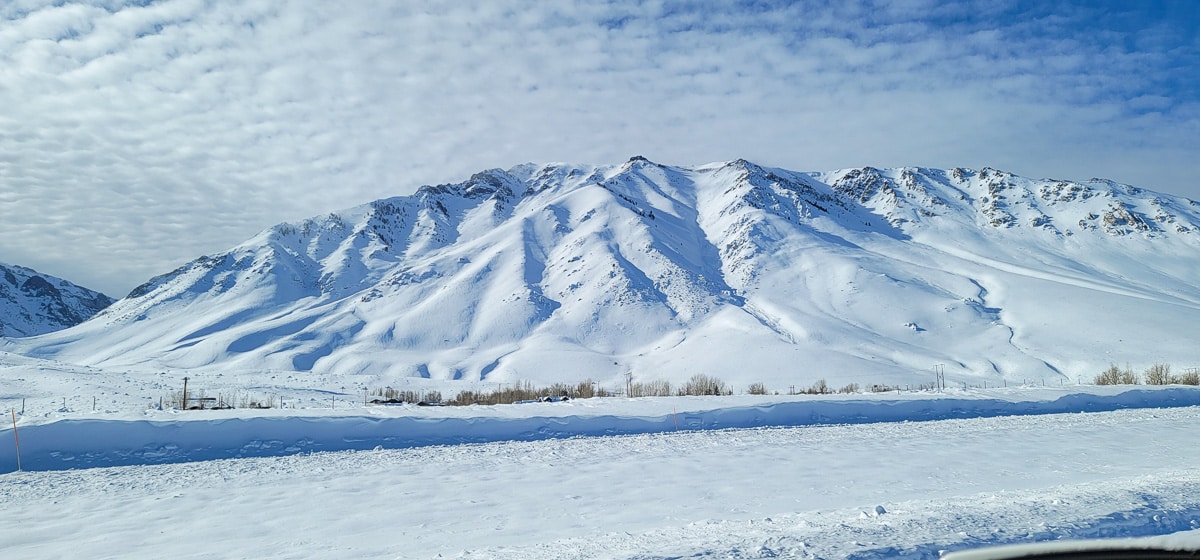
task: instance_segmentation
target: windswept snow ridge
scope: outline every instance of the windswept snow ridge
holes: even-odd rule
[[[189,418],[170,421],[141,420],[65,419],[19,428],[22,467],[29,471],[277,456],[323,451],[387,449],[509,441],[534,441],[575,437],[642,434],[695,430],[899,422],[1106,411],[1126,409],[1200,406],[1200,388],[1163,388],[1152,390],[1133,390],[1107,395],[1079,393],[1063,395],[1051,400],[974,397],[960,398],[934,393],[903,399],[851,399],[805,398],[783,402],[765,400],[759,405],[722,407],[719,398],[680,411],[671,399],[647,399],[641,411],[657,403],[674,411],[666,415],[616,414],[606,411],[603,401],[576,407],[567,402],[468,408],[386,407],[361,408],[339,415],[331,411],[312,411],[306,415],[293,415],[247,416],[238,411],[208,411]],[[15,447],[0,443],[0,473],[16,471]],[[208,414],[226,418],[203,419]],[[11,435],[0,431],[0,440]]]

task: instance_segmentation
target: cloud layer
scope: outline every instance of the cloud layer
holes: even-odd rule
[[[802,171],[867,165],[996,166],[1026,175],[1084,179],[1099,175],[1200,200],[1200,42],[1194,3],[1136,3],[1136,11],[1115,11],[1089,3],[974,2],[745,2],[732,9],[725,3],[617,2],[531,8],[524,2],[216,2],[201,0],[60,2],[20,0],[0,8],[0,237],[0,260],[29,266],[117,295],[200,254],[226,249],[270,225],[413,191],[421,184],[462,180],[474,171],[532,161],[615,163],[639,153],[661,162],[684,165],[739,158]]]

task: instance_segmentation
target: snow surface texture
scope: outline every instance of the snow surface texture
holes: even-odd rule
[[[357,407],[340,413],[299,409],[267,418],[248,416],[248,411],[206,412],[176,422],[134,421],[128,416],[95,414],[93,420],[74,419],[72,413],[42,424],[22,418],[21,442],[40,469],[125,462],[119,467],[0,474],[0,499],[11,522],[0,526],[0,549],[6,557],[158,558],[169,548],[173,557],[400,558],[936,558],[941,551],[1068,538],[1130,537],[1179,533],[1174,542],[1200,543],[1200,446],[1194,445],[1200,390],[1182,388],[1124,391],[1098,387],[1089,393],[1031,389],[896,396],[607,399],[494,407],[439,408]],[[623,422],[643,423],[630,435],[562,438],[603,426],[625,430]],[[217,459],[273,448],[286,456]],[[187,457],[188,449],[213,460],[186,463],[149,464]],[[162,455],[126,453],[155,441]],[[314,449],[352,449],[376,443],[370,451],[301,452]],[[491,438],[529,440],[442,445]],[[757,427],[776,421],[799,423],[803,427]],[[0,432],[0,448],[8,449],[12,429]]]
[[[310,378],[357,376],[332,387],[399,385],[404,378],[545,384],[590,379],[610,388],[624,387],[624,376],[681,383],[697,372],[718,377],[740,391],[757,381],[778,392],[826,378],[834,386],[928,384],[938,364],[951,384],[990,385],[1033,379],[1066,384],[1092,378],[1113,362],[1143,368],[1157,361],[1194,368],[1194,327],[1200,319],[1200,206],[1192,201],[1100,180],[1083,183],[1027,179],[997,170],[857,169],[826,173],[798,173],[743,161],[677,168],[635,158],[618,166],[530,165],[480,172],[464,183],[424,187],[417,193],[272,228],[230,251],[203,257],[149,282],[83,325],[35,338],[5,340],[8,352],[139,375],[175,370],[226,375],[300,371]]]
[[[114,302],[111,297],[73,284],[65,280],[40,273],[28,268],[0,263],[0,336],[19,337],[43,334],[79,324]]]

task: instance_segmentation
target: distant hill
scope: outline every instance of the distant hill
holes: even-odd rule
[[[17,337],[39,335],[79,324],[114,302],[110,297],[52,276],[43,274],[28,268],[0,263],[0,336]]]

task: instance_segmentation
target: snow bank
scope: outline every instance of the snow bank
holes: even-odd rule
[[[165,549],[178,559],[239,558],[432,558],[545,560],[563,558],[936,558],[940,552],[1011,543],[1156,535],[1200,528],[1200,446],[1194,445],[1200,407],[1130,409],[1105,412],[738,430],[687,430],[655,434],[303,454],[269,457],[0,474],[0,501],[10,522],[0,528],[5,558],[160,558]],[[485,413],[534,416],[556,409],[577,417],[588,407],[653,409],[674,401],[608,399],[599,403],[571,403],[571,407],[509,407],[395,412],[442,417]]]
[[[1046,400],[1046,392],[1032,392],[1023,399],[914,396],[884,399],[854,398],[803,399],[724,408],[697,407],[663,415],[648,412],[664,408],[662,399],[591,399],[582,406],[561,408],[552,412],[554,405],[542,406],[474,407],[438,409],[408,407],[367,409],[376,414],[315,415],[313,410],[273,416],[236,416],[180,420],[142,420],[69,418],[42,424],[19,427],[20,459],[23,470],[48,470],[198,461],[228,458],[279,456],[310,452],[414,447],[507,441],[529,441],[575,437],[656,433],[669,431],[918,421],[1024,415],[1112,411],[1127,408],[1162,408],[1200,405],[1200,388],[1167,388],[1127,390],[1108,394],[1073,393]],[[17,470],[16,440],[11,428],[0,432],[0,474]],[[701,404],[722,402],[720,398],[697,401]]]

